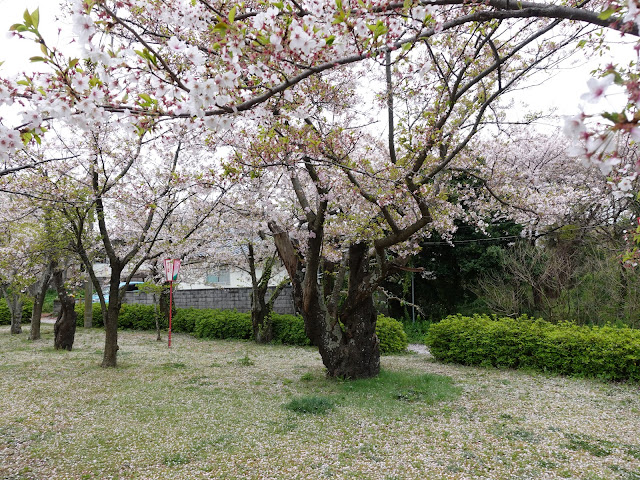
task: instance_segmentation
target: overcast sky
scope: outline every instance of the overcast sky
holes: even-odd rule
[[[0,69],[3,75],[18,72],[28,67],[28,58],[39,54],[39,49],[36,43],[11,39],[6,33],[11,25],[22,21],[22,14],[27,7],[30,11],[40,8],[40,29],[48,42],[61,48],[68,48],[69,38],[58,39],[58,27],[61,25],[54,20],[59,13],[58,0],[0,0],[0,10],[3,14],[0,18],[0,60],[6,62]],[[532,110],[545,110],[557,106],[559,115],[573,115],[579,112],[580,95],[587,91],[586,81],[590,78],[589,72],[600,64],[606,64],[614,60],[619,62],[623,60],[628,61],[636,56],[630,46],[614,47],[614,57],[604,56],[601,60],[593,61],[580,66],[568,65],[563,69],[555,72],[551,79],[538,86],[533,87],[516,94],[517,103],[527,102]],[[608,104],[605,100],[604,107],[617,108],[615,98],[611,98]],[[616,33],[610,33],[611,38],[617,41],[619,37]],[[619,99],[624,98],[620,94]],[[538,81],[543,79],[539,76]]]

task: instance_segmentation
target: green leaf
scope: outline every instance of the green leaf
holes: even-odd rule
[[[388,32],[388,28],[380,21],[378,21],[375,25],[371,24],[367,24],[367,28],[373,33],[374,39],[375,39],[384,34]]]
[[[29,86],[30,84],[30,82],[26,80],[20,80],[16,82],[16,83],[20,85]]]
[[[28,9],[24,11],[23,17],[25,21],[24,25],[27,27],[29,27],[33,26],[33,21]]]
[[[220,22],[213,27],[213,31],[217,31],[225,35],[229,27],[225,22]]]
[[[235,5],[230,11],[228,17],[230,23],[232,23],[234,22],[237,10],[237,8]]]
[[[32,133],[28,131],[26,132],[21,133],[21,138],[24,144],[26,145],[31,140],[33,135],[32,134]]]
[[[336,5],[338,9],[338,10],[342,11],[343,9],[343,5],[342,0],[336,0]]]
[[[604,20],[608,20],[616,11],[616,10],[612,8],[609,8],[599,14],[598,17],[599,19]]]
[[[10,27],[10,31],[12,31],[23,32],[28,30],[26,26],[22,24],[15,24]]]
[[[69,61],[69,68],[72,69],[78,64],[79,60],[80,59],[74,58]]]
[[[37,29],[39,25],[39,8],[37,8],[31,15],[31,17],[34,27]]]
[[[47,60],[48,59],[38,56],[34,56],[29,58],[30,62],[46,62]]]
[[[325,41],[326,45],[330,46],[331,45],[333,44],[335,40],[335,36],[334,35],[330,35]]]

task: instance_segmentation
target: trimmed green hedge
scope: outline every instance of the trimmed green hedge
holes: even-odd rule
[[[472,365],[517,368],[528,368],[551,373],[619,381],[627,380],[640,381],[640,331],[628,328],[581,326],[568,322],[555,325],[540,319],[534,319],[523,316],[516,319],[484,315],[465,316],[453,315],[431,326],[426,341],[433,356],[440,361]]]
[[[250,314],[246,313],[240,313],[236,311],[207,309],[202,309],[200,315],[195,318],[195,324],[193,332],[195,337],[209,339],[226,339],[230,338],[241,339],[250,339],[252,336],[252,327]]]
[[[310,341],[305,332],[304,324],[304,320],[299,316],[284,314],[277,314],[273,313],[272,316],[273,325],[274,341],[283,344],[305,346],[310,345]]]
[[[156,326],[155,321],[155,311],[153,305],[131,304],[122,304],[118,320],[118,327],[123,329],[146,330],[155,330]],[[96,303],[92,304],[93,327],[104,327],[100,304]],[[75,310],[78,316],[76,322],[77,326],[84,327],[84,303],[80,302],[75,304]],[[167,328],[167,323],[161,320],[161,328]]]
[[[9,309],[6,301],[4,298],[0,298],[0,325],[11,325],[11,317]],[[33,305],[32,301],[26,301],[23,306],[22,323],[29,323],[31,318]]]
[[[172,331],[177,332],[190,333],[194,333],[196,319],[199,318],[204,310],[195,308],[180,308],[172,318]]]
[[[240,313],[236,311],[211,309],[180,308],[172,319],[172,331],[192,334],[198,338],[217,339],[252,339],[251,313]],[[305,333],[303,318],[297,316],[272,313],[272,317],[275,343],[305,346],[311,344]],[[407,337],[401,323],[389,317],[378,316],[376,332],[380,340],[380,349],[383,354],[397,353],[407,350]],[[119,327],[124,329],[155,330],[154,306],[134,304],[123,304],[119,316]],[[93,327],[103,327],[100,305],[96,303],[93,307]],[[84,326],[84,303],[77,303],[75,309],[78,314],[77,325]],[[167,328],[167,324],[163,321],[162,328]]]
[[[103,327],[103,320],[101,308],[99,303],[93,303],[92,306],[92,327]],[[76,324],[79,327],[84,327],[84,301],[76,302],[74,309],[77,315]]]
[[[377,317],[376,332],[380,342],[380,352],[383,354],[391,354],[404,352],[407,348],[408,344],[408,337],[401,322],[392,318],[381,315]]]

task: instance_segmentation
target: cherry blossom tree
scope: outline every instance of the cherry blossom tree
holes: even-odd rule
[[[191,208],[190,204],[197,194],[199,204],[212,191],[210,176],[199,168],[188,142],[176,132],[168,128],[141,132],[129,129],[117,121],[107,122],[96,121],[84,126],[85,136],[70,136],[66,131],[60,133],[57,142],[49,141],[49,148],[62,152],[70,160],[53,163],[46,173],[37,178],[32,171],[23,174],[23,181],[6,183],[18,195],[36,196],[57,212],[68,235],[69,249],[76,254],[90,276],[101,302],[105,327],[105,351],[103,361],[105,367],[116,365],[118,315],[125,292],[126,285],[146,261],[160,257],[163,252],[178,248],[184,232],[188,229],[195,230],[202,221],[198,214],[206,215],[211,207]],[[94,268],[96,258],[106,258],[109,268],[109,302],[105,301],[102,286]],[[69,332],[76,329],[72,298],[65,305],[61,298],[65,312],[59,320],[59,330]],[[53,275],[59,292],[62,279],[59,275]],[[88,228],[95,221],[97,232]],[[178,217],[180,221],[169,222],[170,217]]]
[[[240,169],[247,168],[248,172],[245,176],[237,166],[229,169],[227,179],[234,184],[220,200],[220,204],[215,216],[211,218],[208,227],[199,232],[200,239],[205,232],[208,239],[197,242],[198,246],[194,256],[195,265],[187,265],[187,269],[202,273],[203,268],[222,267],[235,269],[246,273],[251,282],[251,311],[254,340],[259,343],[269,343],[273,338],[273,325],[271,317],[275,301],[289,283],[288,276],[282,272],[273,240],[268,232],[267,221],[277,219],[280,224],[294,228],[295,216],[292,215],[292,192],[286,178],[280,172],[265,170],[259,171],[241,163]],[[240,159],[241,146],[236,144],[235,157]]]

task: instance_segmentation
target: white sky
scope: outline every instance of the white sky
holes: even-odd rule
[[[532,87],[514,95],[517,104],[526,103],[533,110],[548,110],[555,107],[557,115],[576,115],[579,111],[579,105],[584,104],[579,97],[587,91],[586,83],[590,76],[589,72],[601,64],[606,64],[612,61],[625,62],[636,58],[633,47],[621,45],[614,47],[612,56],[605,56],[600,60],[591,60],[585,65],[567,65],[564,69],[553,72],[553,77],[540,85]],[[63,49],[69,48],[69,38],[58,38],[58,28],[60,24],[55,18],[60,13],[59,0],[0,0],[0,10],[3,14],[0,18],[0,60],[5,62],[0,71],[3,76],[29,69],[28,58],[40,54],[39,47],[33,42],[21,41],[11,38],[6,33],[12,24],[21,22],[23,13],[26,8],[32,11],[40,7],[40,29],[49,43]],[[614,95],[598,107],[597,112],[603,109],[613,109],[623,96],[619,94],[617,103]],[[619,36],[614,32],[609,34],[612,40],[619,41]],[[581,59],[576,55],[576,60]]]

